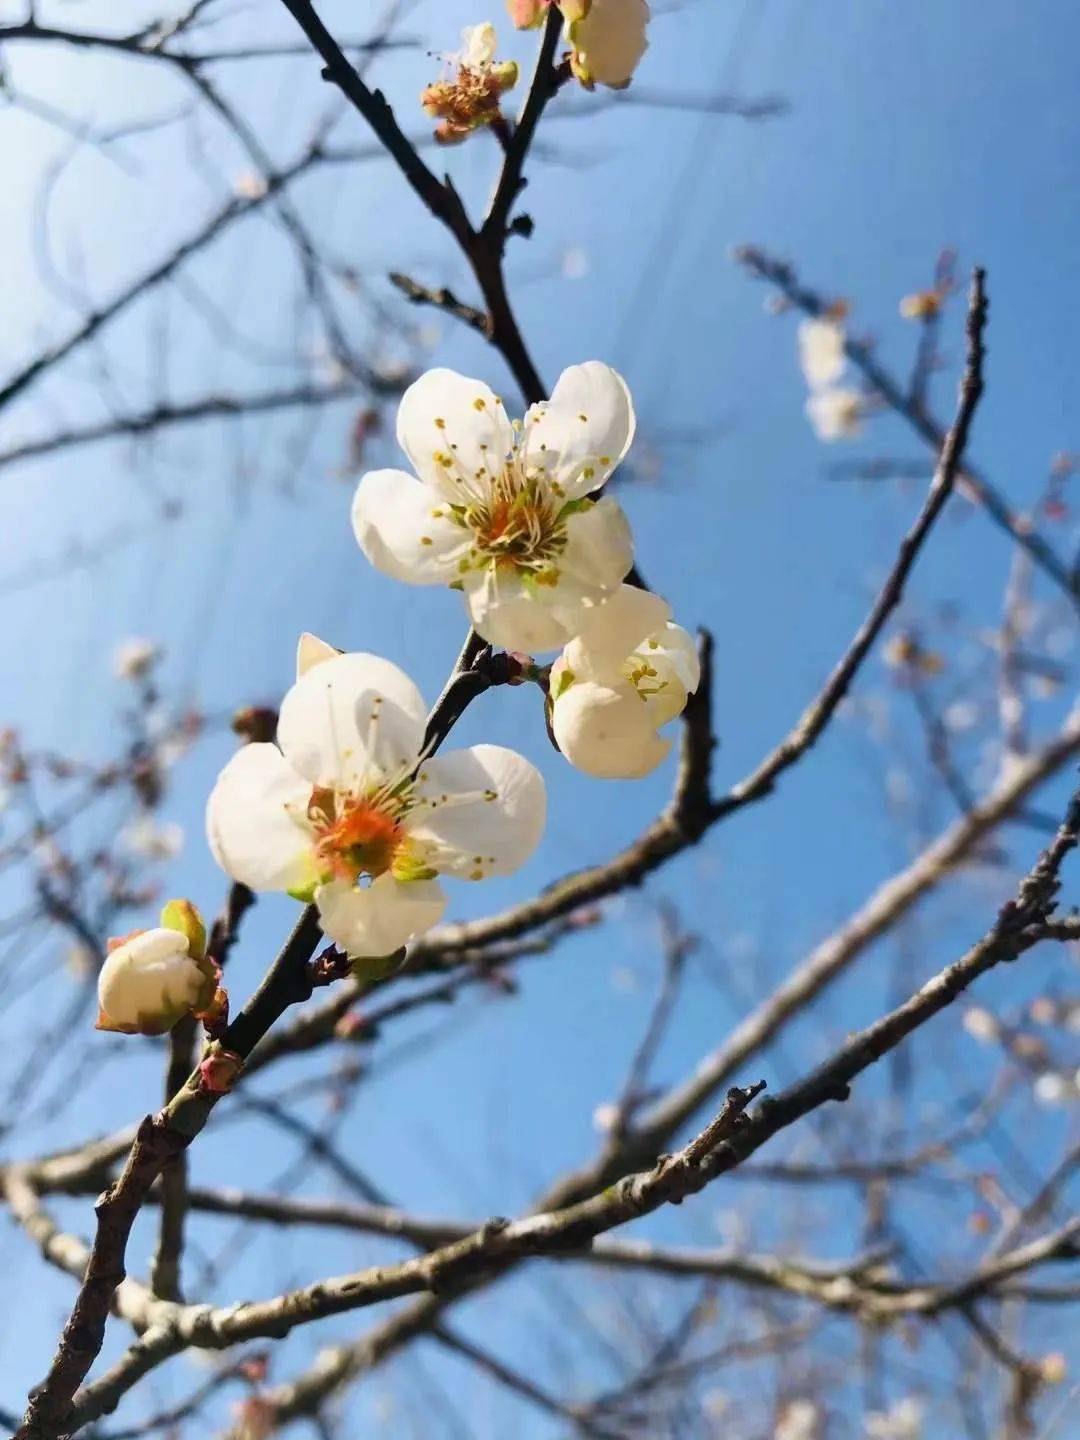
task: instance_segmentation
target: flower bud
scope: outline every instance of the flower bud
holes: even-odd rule
[[[584,88],[591,89],[598,83],[616,89],[627,87],[647,47],[646,28],[651,14],[646,0],[594,0],[583,6],[580,0],[568,0],[561,7],[567,19],[567,29],[571,47],[571,70]]]
[[[519,29],[529,29],[538,27],[542,22],[549,7],[550,0],[507,0],[507,10],[514,25]]]
[[[231,727],[234,733],[247,743],[265,743],[272,742],[276,733],[278,714],[273,708],[261,706],[246,706],[237,711],[232,718]]]
[[[517,63],[513,61],[505,61],[492,65],[490,73],[495,80],[501,92],[505,93],[516,85],[519,77],[519,69]]]
[[[927,290],[908,295],[902,298],[899,305],[899,312],[902,318],[923,321],[936,317],[940,310],[942,298],[937,290]]]
[[[132,1034],[159,1035],[171,1030],[182,1017],[212,1005],[217,987],[215,968],[202,954],[191,954],[192,940],[176,924],[139,932],[113,944],[98,979],[99,1009],[97,1029]],[[196,944],[200,944],[194,920],[184,915]]]
[[[201,1088],[213,1094],[226,1094],[232,1089],[244,1063],[240,1055],[224,1049],[218,1044],[213,1044],[208,1050],[198,1067]]]

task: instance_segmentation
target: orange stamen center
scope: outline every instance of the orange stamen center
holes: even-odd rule
[[[401,826],[392,814],[363,798],[335,800],[322,791],[315,791],[308,810],[317,830],[315,853],[319,864],[336,878],[353,882],[361,875],[376,877],[390,869],[397,848],[402,838]]]

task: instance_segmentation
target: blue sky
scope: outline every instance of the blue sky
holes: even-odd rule
[[[515,241],[508,270],[520,318],[543,377],[595,356],[625,373],[660,476],[623,488],[644,572],[686,625],[708,624],[716,639],[717,786],[729,786],[793,723],[858,624],[919,498],[911,488],[836,483],[804,415],[792,317],[766,314],[766,292],[729,260],[729,247],[749,240],[792,259],[808,282],[852,302],[851,324],[902,370],[916,335],[896,314],[900,296],[927,283],[942,246],[989,270],[989,390],[975,426],[974,455],[1019,508],[1037,499],[1053,452],[1080,448],[1075,409],[1080,112],[1074,98],[1080,15],[1053,1],[893,5],[884,0],[709,0],[656,16],[641,86],[784,96],[789,114],[757,122],[632,106],[547,123],[524,203],[538,224],[531,242]],[[516,1213],[561,1168],[592,1153],[592,1109],[613,1095],[647,1012],[657,969],[656,900],[669,896],[709,942],[657,1068],[661,1080],[684,1075],[743,1012],[952,814],[936,792],[896,823],[883,799],[897,751],[924,776],[905,704],[875,656],[860,687],[888,710],[891,759],[849,714],[768,802],[732,820],[645,889],[614,904],[607,925],[525,968],[516,1000],[465,1004],[396,1033],[343,1123],[342,1146],[397,1199],[420,1210]],[[140,536],[96,565],[5,593],[0,645],[3,715],[35,744],[108,754],[121,701],[108,657],[124,635],[149,634],[165,645],[167,686],[216,712],[284,689],[299,629],[395,659],[434,697],[464,628],[456,596],[398,586],[366,567],[347,527],[352,483],[340,476],[349,408],[336,408],[310,437],[290,418],[244,424],[242,446],[215,422],[172,435],[152,460],[111,444],[0,472],[0,581],[127,526]],[[149,137],[134,171],[85,153],[56,188],[53,235],[60,268],[82,270],[97,299],[195,225],[212,205],[207,170],[235,177],[246,162],[217,135],[205,163],[172,131]],[[486,696],[461,725],[460,740],[514,743],[545,769],[551,818],[542,849],[519,878],[454,891],[454,916],[483,914],[625,844],[665,802],[672,773],[616,787],[572,773],[548,748],[533,691]],[[470,294],[462,265],[389,165],[370,165],[304,182],[304,210],[382,300],[389,267]],[[34,184],[62,142],[47,124],[6,111],[5,372],[69,329],[74,313],[43,282],[32,252]],[[1011,552],[1000,534],[959,502],[946,516],[919,565],[904,613],[924,623],[946,599],[961,607],[953,644],[960,665],[997,620]],[[16,86],[101,123],[176,107],[184,87],[151,65],[27,47],[8,56]],[[283,241],[261,220],[192,267],[256,347],[278,346],[291,335],[293,274]],[[175,327],[174,393],[273,374],[224,346],[176,299],[131,313],[105,344],[129,398],[151,394],[153,324]],[[896,946],[878,947],[744,1079],[793,1077],[886,1005]],[[44,1366],[71,1286],[43,1272],[23,1237],[3,1233],[3,1263],[38,1298],[16,1333],[0,1335],[0,1404],[14,1404]],[[979,936],[1008,889],[1007,877],[974,870],[923,911],[906,938],[914,984]],[[307,59],[262,66],[229,90],[278,156],[288,156],[327,97]],[[538,1372],[558,1369],[553,1297],[530,1279],[461,1309],[462,1327],[521,1362],[542,1333]],[[189,836],[166,886],[214,909],[222,882],[200,839],[204,797],[231,744],[219,734],[182,765],[165,811]],[[57,1125],[26,1139],[35,1148],[124,1124],[152,1103],[159,1065],[141,1052],[137,1062],[107,1065]],[[463,24],[487,17],[459,0],[427,0],[402,25],[425,45],[381,62],[376,78],[412,128],[423,128],[413,99]],[[235,1298],[363,1263],[375,1244],[338,1237],[246,1252],[212,1299]],[[651,1234],[715,1241],[737,1210],[754,1245],[782,1238],[794,1222],[734,1182],[655,1222]],[[428,1348],[422,1363],[483,1436],[554,1436],[552,1424]],[[263,1185],[289,1160],[273,1131],[219,1126],[195,1150],[195,1175],[206,1182]],[[97,376],[88,352],[5,415],[5,439],[47,427],[52,415],[92,414]],[[920,1104],[937,1104],[936,1055],[956,1047],[976,1091],[990,1071],[952,1014],[915,1042]],[[290,920],[292,902],[270,898],[253,913],[229,983],[244,995]],[[510,390],[497,356],[449,321],[412,315],[435,328],[430,356]],[[1042,952],[985,985],[991,1000],[1020,1000],[1065,975],[1066,959]],[[444,157],[470,205],[482,204],[498,155],[483,135]],[[292,1339],[274,1369],[280,1379],[331,1338],[350,1337],[376,1318],[349,1316]],[[844,454],[920,457],[918,443],[886,415]],[[821,1253],[845,1253],[854,1242],[829,1194],[804,1215]],[[1066,1122],[1056,1111],[1031,1119],[1021,1141],[1036,1171],[1058,1153]],[[8,1046],[67,992],[59,973],[5,1019]],[[948,414],[962,342],[960,310],[947,316],[935,406]],[[239,13],[233,34],[291,35],[283,6]],[[327,19],[365,31],[376,7],[325,6]],[[163,1375],[158,1399],[184,1392],[192,1371],[181,1361]],[[361,1416],[396,1385],[392,1370],[360,1393]],[[130,13],[134,25],[146,6],[84,4],[77,15]],[[432,1031],[408,1064],[389,1063],[396,1046]],[[839,1436],[860,1398],[837,1387]],[[372,464],[398,463],[390,435],[373,447]],[[163,497],[183,503],[174,525],[155,523]],[[137,1232],[133,1269],[142,1270],[154,1232]],[[1017,830],[1014,857],[1030,864],[1036,839]],[[1034,710],[1045,731],[1070,695]],[[603,1362],[582,1359],[576,1378],[588,1389]],[[958,1200],[956,1253],[973,1253]],[[584,276],[565,277],[567,251],[584,253]],[[534,41],[503,30],[523,63]],[[1065,554],[1077,539],[1069,522],[1054,533]],[[306,1193],[327,1194],[335,1182],[313,1174]],[[935,1436],[963,1433],[943,1410]],[[384,1432],[406,1435],[405,1404]],[[62,1212],[85,1229],[86,1207]]]

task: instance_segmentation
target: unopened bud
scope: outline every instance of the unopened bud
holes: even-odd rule
[[[1068,1374],[1068,1366],[1065,1356],[1059,1352],[1051,1352],[1043,1357],[1039,1362],[1040,1377],[1045,1383],[1054,1385],[1061,1384]]]
[[[507,9],[511,19],[515,26],[520,29],[528,29],[538,27],[542,22],[550,5],[550,0],[507,0]]]
[[[939,313],[941,305],[941,296],[936,290],[929,290],[907,295],[900,301],[899,312],[904,319],[919,320],[926,320],[935,316]]]
[[[492,65],[491,72],[498,86],[500,91],[504,93],[515,86],[519,77],[519,69],[517,63],[513,61],[506,61]]]
[[[99,1008],[98,1029],[123,1033],[154,1035],[166,1033],[182,1018],[212,1003],[217,986],[214,969],[204,957],[191,955],[188,936],[175,927],[163,927],[135,933],[112,946],[98,979]]]
[[[247,743],[265,743],[272,742],[276,734],[277,722],[277,712],[269,707],[249,706],[238,710],[232,718],[231,729]]]
[[[213,1044],[208,1050],[198,1067],[201,1088],[213,1094],[225,1094],[231,1090],[243,1066],[243,1059],[239,1054],[223,1049],[219,1044]]]

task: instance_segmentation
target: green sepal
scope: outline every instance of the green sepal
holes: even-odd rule
[[[404,964],[407,952],[405,946],[389,955],[378,957],[350,957],[350,966],[353,977],[365,988],[387,978],[397,972]]]
[[[161,911],[160,920],[161,927],[183,934],[188,941],[188,954],[195,960],[203,959],[206,949],[207,931],[199,911],[193,903],[185,899],[175,899],[168,902]]]

